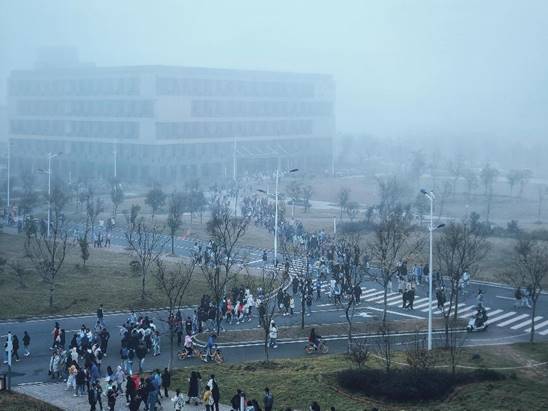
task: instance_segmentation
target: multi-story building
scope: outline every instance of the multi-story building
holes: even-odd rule
[[[58,171],[77,177],[85,175],[91,178],[112,178],[115,168],[118,177],[127,180],[174,182],[178,179],[202,177],[232,176],[235,168],[238,174],[274,168],[279,160],[283,166],[297,166],[310,169],[328,169],[331,161],[331,144],[335,129],[334,104],[335,88],[333,78],[327,75],[180,67],[150,66],[101,68],[92,66],[66,69],[40,69],[13,71],[8,82],[9,133],[14,170],[44,166],[48,152],[63,152],[55,161]]]

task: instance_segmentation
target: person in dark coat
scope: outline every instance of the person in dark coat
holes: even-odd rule
[[[188,394],[188,399],[186,402],[188,405],[193,398],[196,406],[198,404],[200,396],[199,389],[199,382],[201,378],[200,372],[192,371],[190,375],[189,382],[188,391],[187,396]]]
[[[170,386],[171,382],[171,375],[168,369],[166,367],[161,375],[161,383],[162,387],[164,390],[164,397],[169,398],[168,390]]]

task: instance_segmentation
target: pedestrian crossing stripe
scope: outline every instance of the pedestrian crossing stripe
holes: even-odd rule
[[[548,320],[542,322],[541,323],[535,324],[535,331],[539,331],[537,330],[539,329],[547,325],[548,325]],[[531,332],[531,328],[529,328],[524,331],[528,333]]]
[[[434,311],[434,314],[441,314],[442,312],[441,310],[437,309],[438,310]],[[459,303],[458,306],[458,308],[460,308],[466,304],[462,303]],[[449,305],[447,304],[445,304],[444,307],[445,308]],[[454,311],[454,306],[453,309]]]
[[[510,327],[511,329],[516,330],[520,328],[522,328],[531,324],[533,320],[529,319],[525,321]],[[536,316],[534,319],[535,322],[540,320],[544,317],[540,316]]]
[[[527,317],[528,317],[528,314],[523,314],[516,317],[515,317],[503,322],[504,323],[496,324],[500,327],[503,327],[507,325],[511,324]]]
[[[465,314],[461,314],[460,317],[462,318],[466,318],[471,317],[476,314],[476,311],[472,310],[473,311],[470,311]],[[484,307],[485,311],[489,311],[492,309],[489,307]],[[473,307],[476,308],[477,306]]]
[[[495,322],[499,321],[512,316],[516,314],[516,312],[507,312],[509,313],[502,314],[498,316],[487,320],[486,323],[488,325]]]

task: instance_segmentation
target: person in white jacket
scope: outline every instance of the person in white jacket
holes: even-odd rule
[[[278,331],[274,321],[271,321],[271,322],[269,330],[269,346],[273,348],[277,348],[277,341]]]

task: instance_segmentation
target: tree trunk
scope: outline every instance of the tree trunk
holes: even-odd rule
[[[141,300],[144,301],[145,299],[145,292],[146,276],[146,272],[144,268],[144,264],[142,262],[142,285],[141,296]]]
[[[383,298],[383,317],[382,322],[384,327],[386,325],[387,313],[387,285],[386,283],[384,287]]]
[[[53,306],[53,301],[54,287],[52,286],[50,287],[49,304],[49,305],[50,310]]]
[[[171,370],[173,365],[174,349],[174,330],[172,324],[168,324],[170,331],[170,358],[168,366],[168,370],[172,371]]]
[[[304,329],[305,311],[305,295],[303,290],[302,294],[301,303],[301,329]]]
[[[171,253],[174,257],[175,254],[174,249],[174,234],[172,234],[171,237]]]
[[[537,298],[533,298],[532,304],[531,319],[532,320],[531,324],[530,339],[529,338],[530,343],[534,343],[535,325],[534,319],[536,314],[536,304]]]

